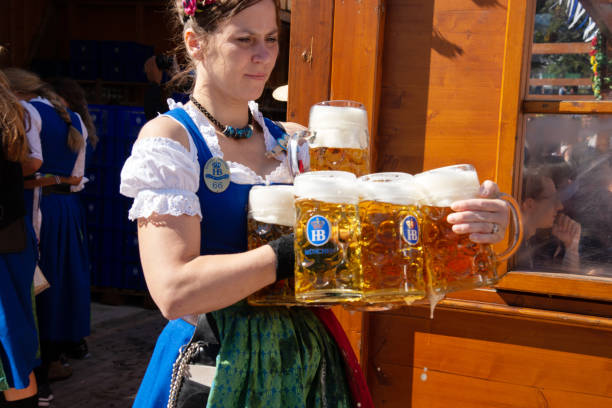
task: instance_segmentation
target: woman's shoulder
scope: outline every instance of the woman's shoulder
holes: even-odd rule
[[[165,115],[160,115],[146,123],[141,130],[138,137],[138,141],[153,138],[166,138],[178,142],[188,151],[190,150],[188,135],[184,127],[175,120]]]

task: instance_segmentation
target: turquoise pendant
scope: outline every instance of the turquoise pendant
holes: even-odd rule
[[[238,139],[247,139],[251,137],[252,135],[252,129],[248,124],[246,127],[238,129],[228,125],[223,131],[223,134],[228,137]]]

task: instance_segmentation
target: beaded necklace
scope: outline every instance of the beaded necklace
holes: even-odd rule
[[[253,119],[250,109],[248,111],[248,121],[246,126],[238,129],[228,125],[224,126],[217,120],[197,101],[193,95],[189,95],[190,100],[205,116],[227,137],[235,139],[247,139],[251,137],[253,133],[253,131],[250,125]]]

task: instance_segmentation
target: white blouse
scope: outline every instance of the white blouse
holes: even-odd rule
[[[202,216],[200,203],[196,193],[199,189],[200,169],[198,161],[197,150],[189,132],[186,130],[189,142],[189,151],[180,143],[169,138],[156,137],[139,140],[133,145],[131,155],[126,161],[121,172],[120,193],[128,197],[134,197],[134,201],[128,215],[129,220],[148,217],[153,213],[177,216],[181,214]],[[229,161],[227,163],[230,170],[230,180],[237,184],[253,184],[292,183],[287,158],[283,157],[275,170],[263,177],[258,175],[250,168],[240,163]],[[177,103],[169,98],[168,103],[170,109],[183,108],[194,122],[202,135],[213,157],[223,158],[223,153],[219,145],[215,128],[199,110],[190,104]],[[257,103],[250,101],[249,105],[253,118],[258,122],[264,131],[266,149],[270,150],[275,147],[277,142],[266,127],[263,116],[259,111]]]

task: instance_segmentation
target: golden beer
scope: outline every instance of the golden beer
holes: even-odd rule
[[[357,176],[366,175],[369,171],[369,152],[365,149],[326,147],[310,148],[310,168],[317,171],[324,170],[336,170],[345,171],[353,173]]]
[[[447,292],[484,286],[493,284],[498,280],[495,256],[491,244],[478,244],[471,241],[468,234],[457,234],[452,231],[452,225],[446,221],[446,217],[453,212],[449,207],[445,207],[424,205],[420,208],[423,215],[423,240],[425,248],[426,259],[425,263],[427,272],[430,279],[432,291],[436,294],[443,294]]]
[[[356,178],[352,173],[333,171],[303,173],[295,178],[296,212],[295,241],[296,267],[295,280],[295,294],[298,301],[313,303],[336,303],[359,300],[362,296],[361,254],[359,240],[360,231],[358,211],[358,195],[356,189]]]
[[[490,244],[478,244],[471,241],[468,234],[457,234],[452,231],[452,225],[445,219],[452,211],[449,207],[454,201],[477,198],[480,184],[476,173],[473,167],[469,165],[458,165],[436,169],[416,175],[415,179],[423,188],[425,195],[425,204],[421,207],[423,219],[422,230],[423,243],[425,252],[425,268],[429,282],[430,288],[434,296],[438,296],[448,292],[479,287],[489,285],[497,281],[496,259]]]
[[[403,173],[379,173],[360,178],[360,197],[359,209],[361,228],[361,244],[364,302],[375,305],[386,303],[388,308],[395,304],[406,304],[425,297],[426,290],[423,268],[424,267],[422,241],[420,235],[421,216],[418,205],[421,198],[420,189],[414,183],[410,175]]]
[[[313,133],[310,142],[310,171],[332,170],[347,171],[360,176],[369,173],[369,146],[367,113],[362,104],[351,101],[325,101],[314,105],[310,110],[309,121],[309,130]]]
[[[273,185],[271,186],[254,186],[251,190],[249,196],[249,209],[247,225],[248,249],[255,249],[293,231],[293,225],[295,217],[293,186],[283,185]],[[279,305],[292,306],[297,305],[294,289],[295,283],[293,278],[279,281],[260,290],[247,298],[248,303],[255,306],[266,306]]]

